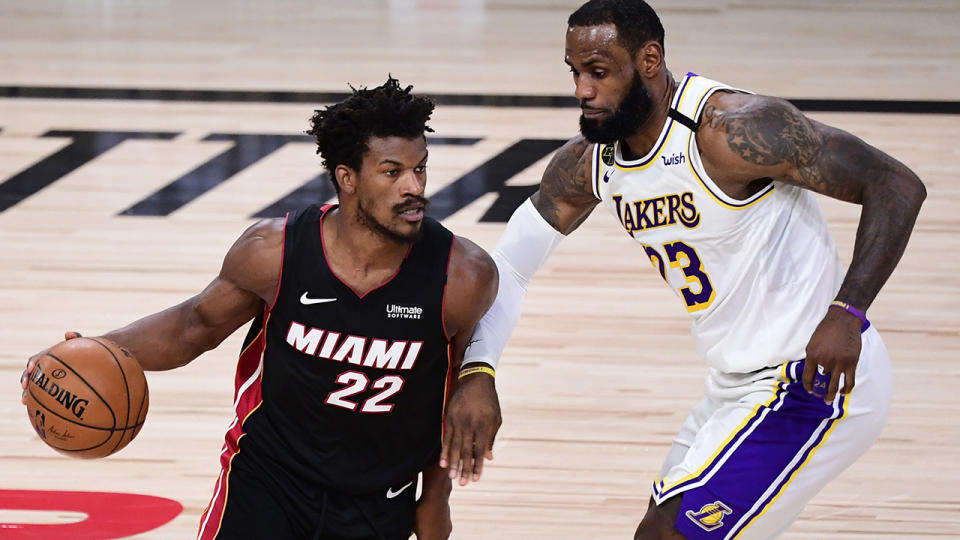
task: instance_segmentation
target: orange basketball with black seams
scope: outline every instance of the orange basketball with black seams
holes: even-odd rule
[[[40,437],[48,446],[63,454],[80,458],[100,458],[115,453],[129,444],[142,428],[149,405],[148,386],[141,366],[129,351],[106,339],[78,337],[57,344],[40,357],[28,381],[26,403],[29,420]]]

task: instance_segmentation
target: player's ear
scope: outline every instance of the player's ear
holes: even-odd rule
[[[634,58],[639,73],[646,78],[651,78],[657,75],[662,70],[664,61],[664,54],[663,47],[655,40],[651,40],[644,43],[637,51]]]
[[[341,193],[354,194],[356,190],[356,185],[358,178],[358,173],[348,166],[342,164],[337,166],[334,172],[337,182],[340,187]]]

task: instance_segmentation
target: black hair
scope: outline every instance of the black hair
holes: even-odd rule
[[[631,55],[635,54],[644,43],[655,39],[664,48],[664,29],[658,16],[651,6],[642,0],[589,0],[568,17],[568,26],[595,26],[605,24],[614,24],[617,30],[619,44],[625,48]]]
[[[313,136],[323,163],[338,194],[339,188],[334,171],[341,164],[358,171],[361,167],[363,156],[369,149],[368,142],[371,137],[392,137],[414,138],[433,131],[427,124],[435,105],[429,98],[411,95],[412,84],[402,89],[398,80],[389,75],[385,83],[373,89],[351,87],[353,94],[342,102],[316,110],[310,120],[311,128],[305,132]]]

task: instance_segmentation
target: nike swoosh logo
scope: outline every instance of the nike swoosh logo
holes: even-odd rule
[[[609,179],[611,175],[611,171],[606,171],[602,179],[604,183],[610,182],[609,181]]]
[[[304,292],[300,298],[300,302],[304,305],[310,305],[324,303],[333,302],[337,300],[337,298],[309,298],[307,292]]]
[[[387,490],[386,496],[389,500],[396,497],[413,484],[413,481],[410,481],[398,490],[394,492],[392,487]]]

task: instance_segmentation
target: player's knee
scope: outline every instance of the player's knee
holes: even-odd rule
[[[634,536],[634,540],[684,540],[683,536],[675,529],[674,525],[679,508],[680,497],[675,497],[658,506],[651,503],[646,513],[637,528]]]

